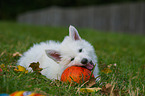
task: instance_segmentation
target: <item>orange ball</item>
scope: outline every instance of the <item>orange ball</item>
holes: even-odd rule
[[[91,77],[91,71],[83,67],[73,66],[66,68],[62,74],[61,77],[61,81],[69,83],[73,82],[71,83],[75,82],[79,84],[80,84],[90,79],[90,77],[94,78],[94,77],[93,73]]]

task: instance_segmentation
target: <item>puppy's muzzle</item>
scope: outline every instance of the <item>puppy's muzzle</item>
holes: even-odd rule
[[[94,67],[94,65],[92,61],[89,62],[87,58],[83,58],[81,61],[82,64],[84,64],[84,68],[85,67],[90,70],[92,70]]]

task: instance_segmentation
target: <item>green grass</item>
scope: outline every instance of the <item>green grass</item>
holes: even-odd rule
[[[83,38],[90,42],[95,48],[98,59],[99,68],[100,70],[101,82],[93,87],[101,87],[109,83],[114,84],[114,89],[118,90],[120,95],[133,95],[133,94],[142,96],[145,95],[144,87],[145,85],[145,36],[136,35],[122,34],[102,32],[89,29],[78,29],[81,36]],[[33,45],[33,43],[37,43],[48,40],[54,40],[63,41],[64,36],[68,35],[68,27],[59,27],[39,26],[35,26],[22,24],[18,24],[13,22],[7,22],[1,21],[0,24],[0,65],[5,63],[5,66],[10,65],[16,66],[16,63],[19,58],[17,57],[12,57],[12,53],[18,52],[22,53],[26,51],[29,47]],[[71,86],[63,83],[59,81],[52,81],[48,79],[44,76],[33,73],[23,74],[25,73],[18,73],[14,71],[12,67],[11,68],[7,67],[0,77],[0,93],[7,93],[9,94],[13,92],[22,90],[39,92],[43,94],[58,95],[66,95],[64,96],[73,95],[102,95],[102,92],[88,93],[76,93],[77,89],[80,85],[75,86]],[[117,67],[113,66],[110,68],[113,72],[106,74],[101,71],[109,65],[116,63]]]

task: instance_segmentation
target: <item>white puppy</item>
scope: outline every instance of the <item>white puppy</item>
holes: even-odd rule
[[[41,44],[36,44],[32,47],[26,52],[23,55],[18,61],[18,65],[24,66],[28,71],[32,71],[33,70],[29,67],[30,63],[35,62],[39,62],[40,64],[40,68],[44,68],[43,69],[41,72],[41,74],[46,76],[47,78],[52,79],[56,79],[60,80],[61,75],[64,70],[65,69],[70,66],[80,66],[85,67],[90,70],[93,70],[95,63],[96,65],[93,73],[95,77],[97,77],[99,72],[97,64],[97,57],[96,57],[94,49],[92,45],[86,41],[82,39],[81,38],[78,33],[78,32],[74,27],[70,25],[69,30],[69,36],[66,36],[62,42],[63,43],[53,41],[43,42],[39,43]]]

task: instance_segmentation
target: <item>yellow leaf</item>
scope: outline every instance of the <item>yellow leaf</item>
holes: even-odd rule
[[[25,70],[27,69],[22,66],[18,65],[16,69],[13,69],[18,72],[23,72],[28,73],[28,70]]]
[[[85,93],[97,92],[98,91],[102,89],[98,87],[99,88],[94,88],[96,87],[92,88],[80,88],[80,90],[78,91]]]
[[[112,72],[112,70],[108,68],[104,68],[104,69],[100,71],[107,74]]]
[[[0,68],[4,68],[5,66],[6,65],[2,64],[1,63]]]

